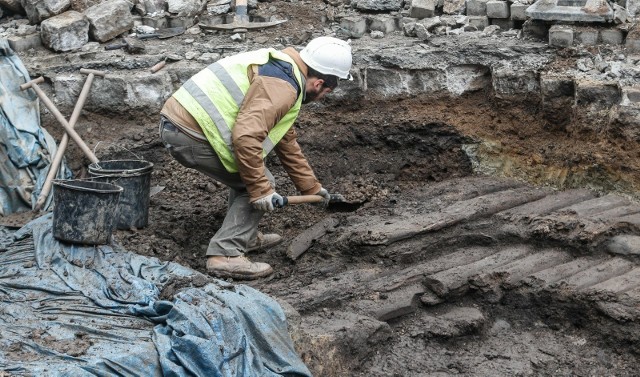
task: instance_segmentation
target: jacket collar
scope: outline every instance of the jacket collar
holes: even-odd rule
[[[308,67],[301,58],[299,53],[296,49],[292,47],[288,47],[281,51],[293,59],[295,63],[298,67],[302,75],[302,88],[301,88],[303,95],[303,102],[306,96],[306,81],[308,73]]]

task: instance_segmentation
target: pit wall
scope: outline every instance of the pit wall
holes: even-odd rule
[[[581,118],[588,118],[590,114],[597,116],[598,132],[611,123],[624,124],[624,137],[636,141],[640,140],[640,84],[622,84],[616,79],[606,80],[574,77],[570,74],[549,73],[537,68],[532,69],[506,66],[486,66],[478,64],[457,64],[441,68],[405,69],[374,66],[355,68],[352,72],[354,80],[350,82],[343,82],[331,96],[335,101],[364,99],[370,97],[385,100],[418,96],[441,97],[455,97],[474,92],[485,92],[488,101],[494,99],[509,101],[527,102],[542,108],[541,115],[551,128],[561,129],[571,122],[577,113]],[[185,81],[202,68],[177,64],[153,74],[145,70],[108,72],[106,78],[95,78],[85,108],[89,111],[119,115],[130,113],[152,116],[158,113],[166,99]],[[68,112],[73,109],[85,79],[82,74],[59,74],[46,77],[49,83],[42,85],[59,108]]]
[[[512,107],[525,106],[534,110],[539,118],[541,132],[549,132],[548,140],[559,137],[574,139],[577,144],[589,139],[612,140],[631,149],[636,148],[640,139],[640,84],[621,84],[620,80],[606,80],[570,73],[552,73],[546,71],[554,60],[535,49],[534,53],[513,57],[505,63],[511,50],[487,55],[479,45],[475,45],[469,54],[445,55],[446,48],[430,51],[426,55],[396,54],[389,56],[378,56],[367,65],[361,54],[352,72],[355,80],[341,83],[325,106],[340,106],[345,102],[357,103],[361,101],[391,101],[406,98],[422,97],[432,99],[463,100],[465,96],[486,97],[486,103],[495,108],[498,115]],[[640,199],[640,179],[632,172],[626,172],[607,166],[605,162],[584,166],[566,162],[531,165],[526,152],[514,150],[515,146],[496,140],[481,140],[465,149],[477,171],[494,175],[521,178],[532,183],[548,185],[560,188],[587,187],[597,190],[623,192]],[[165,100],[184,82],[203,67],[185,62],[169,63],[166,68],[152,75],[145,66],[136,70],[123,69],[110,71],[105,78],[95,78],[84,110],[112,116],[137,117],[156,119]],[[83,75],[62,73],[46,75],[45,89],[64,114],[70,114],[85,79]],[[155,64],[154,59],[145,59],[149,66]],[[515,123],[513,127],[527,127]],[[486,60],[487,65],[476,62]],[[446,64],[453,61],[459,64]]]

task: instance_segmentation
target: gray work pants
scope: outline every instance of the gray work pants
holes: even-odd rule
[[[249,195],[243,182],[238,173],[229,173],[224,167],[214,150],[208,143],[196,141],[179,130],[165,117],[161,117],[159,130],[161,139],[171,155],[183,166],[199,171],[229,187],[230,188],[227,213],[222,225],[210,241],[206,256],[238,256],[243,254],[250,240],[256,237],[258,225],[265,212],[254,209],[249,200]],[[275,181],[273,176],[269,171],[265,170],[268,179],[273,187],[275,187]]]

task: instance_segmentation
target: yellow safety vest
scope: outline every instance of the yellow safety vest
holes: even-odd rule
[[[299,113],[304,93],[304,81],[299,69],[292,58],[286,54],[274,49],[260,49],[260,50],[243,53],[224,58],[210,65],[189,79],[173,96],[195,119],[202,129],[206,137],[227,170],[232,173],[238,170],[233,150],[231,137],[238,113],[250,85],[247,73],[250,65],[261,65],[266,63],[272,58],[292,63],[296,80],[300,88],[300,93],[295,104],[269,132],[263,144],[263,159],[283,137],[293,124]]]

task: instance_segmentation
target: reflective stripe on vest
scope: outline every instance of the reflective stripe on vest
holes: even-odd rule
[[[269,132],[263,143],[263,158],[272,151],[293,124],[299,113],[304,92],[304,81],[299,69],[291,57],[274,49],[264,49],[231,56],[212,64],[195,75],[184,84],[173,96],[194,118],[202,128],[208,140],[218,155],[226,169],[230,172],[238,172],[232,145],[232,131],[238,113],[250,84],[247,72],[248,66],[256,64],[265,64],[272,58],[288,62],[292,65],[296,79],[301,88],[300,93],[295,104]]]

